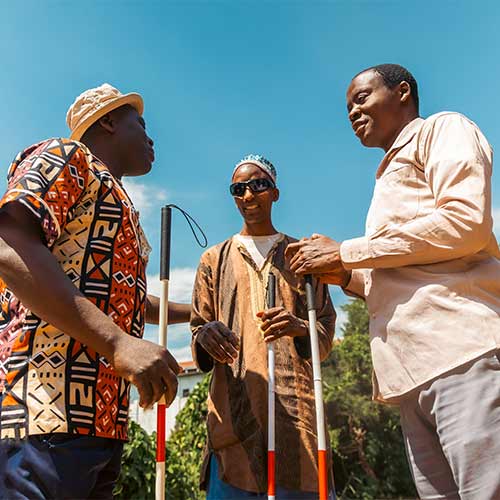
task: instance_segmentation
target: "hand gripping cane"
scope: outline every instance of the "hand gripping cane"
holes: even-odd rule
[[[168,304],[168,291],[170,268],[171,219],[171,206],[164,206],[161,211],[161,222],[160,279],[161,283],[160,300],[159,320],[158,343],[165,348],[167,347]],[[156,500],[164,500],[165,496],[165,458],[166,436],[166,407],[164,395],[158,402],[157,407],[157,438],[156,461],[156,477],[155,496]]]
[[[267,343],[268,363],[268,465],[268,500],[275,500],[275,491],[276,487],[275,478],[275,359],[274,342]],[[267,308],[271,308],[275,307],[276,288],[276,276],[270,272],[268,279],[267,296]]]
[[[313,372],[315,401],[316,416],[318,440],[318,474],[319,500],[327,500],[328,490],[327,458],[326,455],[326,439],[323,398],[321,370],[320,362],[316,312],[314,288],[313,288],[311,275],[305,275],[306,295],[308,314]]]

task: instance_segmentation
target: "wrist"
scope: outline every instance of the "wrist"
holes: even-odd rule
[[[344,276],[344,278],[340,286],[343,288],[346,288],[349,284],[351,280],[352,276],[352,270],[346,270]]]
[[[301,322],[301,326],[299,330],[300,333],[296,336],[300,337],[304,337],[308,336],[309,332],[309,324],[307,320],[303,320],[302,318]]]

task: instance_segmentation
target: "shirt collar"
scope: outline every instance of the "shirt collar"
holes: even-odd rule
[[[395,152],[399,150],[410,142],[418,132],[422,126],[425,120],[421,117],[417,117],[408,123],[400,132],[382,160],[377,170],[377,175],[376,173],[377,180],[383,173],[387,166],[394,156]]]

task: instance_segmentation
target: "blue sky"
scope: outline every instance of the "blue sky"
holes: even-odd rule
[[[298,237],[320,231],[340,240],[361,235],[373,188],[374,174],[383,151],[363,148],[350,129],[346,114],[345,91],[352,76],[366,66],[393,61],[411,69],[419,84],[422,117],[444,110],[463,112],[479,125],[495,149],[500,141],[498,85],[500,74],[498,62],[500,3],[475,1],[408,2],[396,1],[246,1],[242,0],[183,2],[25,1],[0,4],[0,45],[2,68],[0,91],[4,101],[0,130],[0,177],[5,178],[7,167],[17,151],[44,138],[68,135],[64,115],[76,96],[84,90],[107,81],[125,92],[138,91],[144,96],[148,131],[155,141],[156,162],[150,175],[129,180],[127,185],[142,214],[143,224],[154,249],[148,271],[152,291],[158,269],[158,232],[160,207],[167,202],[177,203],[190,212],[205,229],[211,246],[240,230],[240,218],[227,191],[233,164],[248,153],[262,153],[276,164],[281,197],[273,213],[277,228]],[[188,301],[193,275],[201,252],[180,216],[176,215],[173,228],[172,297]],[[169,346],[182,360],[188,356],[189,333],[184,326],[169,329]],[[500,183],[497,171],[493,178],[493,205],[500,223]],[[338,306],[347,300],[341,293],[332,289],[333,302]],[[156,335],[155,329],[147,328],[148,339]]]

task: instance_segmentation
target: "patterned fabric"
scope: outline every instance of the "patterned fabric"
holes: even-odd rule
[[[233,175],[240,166],[244,164],[249,163],[256,165],[258,167],[271,177],[275,183],[277,179],[277,173],[275,168],[273,164],[267,159],[261,155],[250,154],[246,156],[241,160],[237,163],[233,171]]]
[[[147,260],[148,246],[139,224],[138,215],[123,188],[104,165],[82,144],[65,139],[53,139],[33,146],[18,155],[8,172],[8,189],[0,202],[0,206],[16,201],[26,206],[40,222],[47,245],[66,274],[80,291],[128,334],[141,338],[143,331],[146,290],[145,268]],[[26,308],[0,280],[0,390],[3,386],[0,422],[0,437],[22,438],[28,435],[63,432],[126,440],[129,396],[129,383],[119,377],[106,359],[44,321]]]
[[[191,320],[193,356],[198,366],[205,371],[213,370],[208,403],[208,447],[202,473],[202,487],[206,488],[208,459],[210,451],[218,460],[221,480],[241,490],[263,493],[267,486],[267,347],[260,332],[256,312],[265,309],[265,294],[269,273],[276,274],[276,302],[302,319],[308,318],[304,282],[286,268],[284,254],[286,246],[294,240],[285,235],[272,248],[262,269],[258,269],[243,244],[232,238],[206,251],[200,261],[193,293],[193,308]],[[313,378],[308,337],[283,337],[275,342],[276,412],[276,471],[277,485],[288,490],[317,491],[317,445]],[[215,363],[196,342],[196,336],[201,327],[210,321],[221,321],[239,336],[241,346],[238,359],[230,365]],[[315,282],[320,356],[324,360],[330,352],[334,333],[335,315],[327,287]]]

